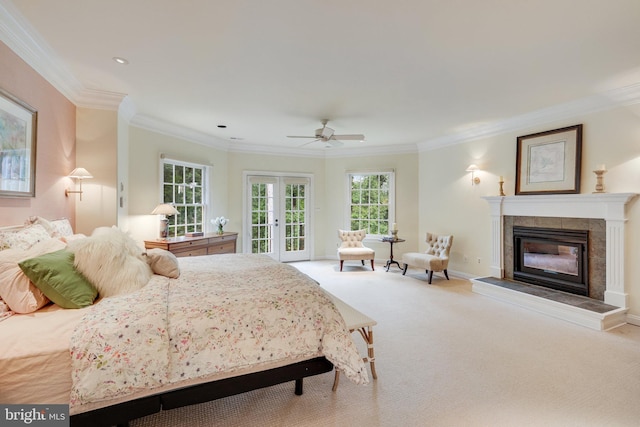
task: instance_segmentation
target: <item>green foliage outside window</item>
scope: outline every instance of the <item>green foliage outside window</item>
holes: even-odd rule
[[[356,230],[363,229],[367,230],[367,234],[378,235],[386,235],[389,233],[390,197],[390,185],[391,177],[390,173],[380,173],[376,174],[350,174],[350,222],[351,230]]]
[[[169,237],[182,236],[189,232],[204,232],[205,206],[204,200],[205,188],[205,167],[196,165],[177,162],[165,159],[163,166],[163,203],[173,204],[180,214],[169,217]]]

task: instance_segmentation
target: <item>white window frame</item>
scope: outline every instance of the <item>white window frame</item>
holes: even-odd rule
[[[180,211],[180,207],[195,206],[201,206],[202,210],[201,222],[197,224],[200,227],[196,227],[197,231],[207,232],[208,214],[210,210],[209,201],[209,178],[211,173],[209,165],[202,164],[178,160],[161,155],[160,158],[159,175],[160,191],[159,197],[160,203],[169,203],[174,205]],[[202,199],[201,203],[188,204],[174,203],[174,200],[168,201],[164,201],[164,188],[165,184],[164,177],[164,168],[165,164],[200,169],[202,172],[202,178],[201,189]],[[170,220],[169,237],[176,237],[184,234],[176,234],[175,221],[181,222],[186,225],[179,214],[173,221]],[[189,185],[185,182],[183,190],[188,191]],[[175,184],[175,176],[173,186],[180,186],[180,184]]]
[[[351,209],[352,205],[351,201],[352,189],[351,184],[353,176],[366,175],[387,175],[389,178],[389,192],[388,215],[388,229],[390,234],[392,225],[395,221],[395,169],[382,169],[380,170],[361,170],[347,171],[345,174],[345,212],[344,229],[351,230]],[[366,239],[379,239],[389,234],[376,234],[375,234],[367,233]]]

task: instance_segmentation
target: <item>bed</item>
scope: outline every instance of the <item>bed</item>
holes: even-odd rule
[[[132,289],[122,285],[120,272],[110,272],[96,281],[97,299],[85,307],[70,309],[51,302],[30,313],[14,314],[0,321],[0,342],[5,343],[0,351],[0,402],[30,404],[70,404],[71,425],[104,425],[125,424],[130,420],[159,411],[202,402],[284,382],[295,381],[295,394],[301,394],[303,378],[332,370],[334,365],[351,380],[360,384],[368,383],[366,369],[342,318],[330,298],[317,283],[291,266],[276,262],[265,256],[245,254],[211,255],[178,259],[159,249],[142,259],[152,272],[143,285]],[[71,252],[75,255],[74,268],[81,270],[84,249],[92,266],[98,263],[116,264],[123,271],[128,262],[118,258],[124,252],[128,258],[138,249],[113,245],[113,234],[130,246],[123,232],[113,229],[107,232],[111,249],[90,242],[94,236],[76,239],[51,236],[52,240],[63,241],[64,248],[28,259],[40,261],[53,253]],[[103,286],[110,280],[117,279],[115,294]],[[43,241],[32,246],[42,252]],[[87,271],[86,278],[95,279],[94,273]],[[5,292],[0,282],[0,297]],[[3,254],[0,250],[0,269]]]

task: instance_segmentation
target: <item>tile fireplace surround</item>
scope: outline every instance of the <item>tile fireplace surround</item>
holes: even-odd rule
[[[626,312],[628,308],[629,298],[624,279],[626,205],[638,195],[635,193],[598,193],[594,194],[502,196],[483,198],[489,203],[491,211],[491,275],[495,280],[504,278],[504,216],[604,219],[606,226],[606,282],[604,294],[604,303],[619,308],[607,313],[596,313],[518,292],[489,284],[493,280],[472,280],[473,291],[517,304],[556,317],[596,329],[603,330],[610,329],[626,322]]]

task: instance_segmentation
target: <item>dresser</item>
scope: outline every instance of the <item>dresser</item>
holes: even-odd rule
[[[157,239],[144,242],[146,249],[160,248],[171,252],[178,257],[195,256],[201,255],[235,253],[236,251],[237,232],[224,232],[223,234],[209,233],[202,236],[194,237],[181,237],[166,239]]]

